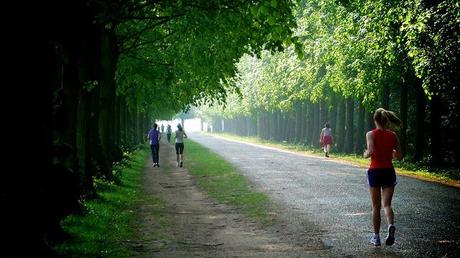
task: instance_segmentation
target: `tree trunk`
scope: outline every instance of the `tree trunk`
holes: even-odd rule
[[[336,138],[337,130],[337,110],[338,106],[337,99],[336,95],[334,94],[331,99],[332,99],[331,105],[332,104],[329,116],[330,116],[330,124],[333,134],[335,134],[334,138]],[[334,141],[335,143],[335,140]]]
[[[295,123],[296,127],[295,134],[295,142],[297,143],[301,142],[302,122],[302,106],[300,102],[296,102],[296,108],[295,110],[296,114]]]
[[[280,112],[278,109],[275,113],[276,119],[275,117],[276,129],[276,134],[275,139],[276,141],[280,141],[281,139],[281,125]]]
[[[319,124],[321,129],[325,124],[326,123],[330,123],[328,119],[328,110],[329,108],[327,102],[323,100],[323,101],[320,102],[320,113]]]
[[[128,117],[127,115],[128,123],[128,131],[130,146],[134,146],[138,143],[136,143],[137,135],[137,122],[136,107],[133,105],[127,109],[127,111]]]
[[[345,148],[345,152],[347,153],[351,153],[353,152],[353,148],[354,127],[354,101],[352,98],[348,98],[346,102],[346,131]]]
[[[288,114],[288,121],[289,127],[288,125],[289,133],[288,142],[294,142],[295,128],[295,118],[294,120],[295,115],[295,111],[290,111]]]
[[[430,105],[431,113],[431,142],[430,149],[432,158],[431,163],[431,167],[440,167],[442,164],[442,155],[443,151],[441,147],[441,103],[440,96],[435,94],[432,97]]]
[[[312,136],[311,134],[312,140],[312,145],[316,147],[319,147],[319,143],[320,125],[320,120],[319,122],[320,116],[320,104],[318,103],[316,103],[312,105],[314,110],[313,115],[313,121]]]
[[[339,97],[339,99],[338,106],[339,104],[338,110],[337,127],[336,131],[337,135],[337,150],[340,152],[344,151],[344,146],[346,134],[345,129],[346,109],[345,100],[341,97]]]
[[[137,146],[139,143],[139,121],[138,108],[136,103],[134,103],[131,113],[132,121],[132,130],[133,128],[132,136],[133,144]]]
[[[262,112],[258,112],[256,116],[257,116],[256,119],[256,134],[258,138],[262,138],[261,131],[261,115],[260,113]]]
[[[389,109],[390,99],[390,85],[388,83],[384,83],[383,85],[382,92],[382,107],[387,110]]]
[[[94,57],[97,56],[92,48],[97,44],[96,42],[82,41],[81,49],[86,49],[90,51],[82,51],[78,58],[77,64],[78,68],[78,74],[80,85],[78,95],[76,126],[76,154],[78,158],[80,194],[91,197],[95,197],[95,189],[93,183],[93,177],[95,176],[94,161],[92,155],[92,137],[98,137],[98,135],[91,134],[92,124],[92,113],[94,96],[93,95],[94,90],[90,82],[89,86],[85,84],[96,79],[96,75],[97,71],[94,65],[97,62]]]
[[[94,173],[91,155],[91,141],[90,137],[91,133],[90,131],[91,115],[91,101],[92,97],[90,92],[88,92],[83,88],[80,93],[78,108],[77,123],[77,136],[76,134],[77,144],[76,146],[77,150],[77,154],[79,158],[80,184],[81,192],[85,195],[94,196],[95,192],[93,184],[93,179]]]
[[[312,138],[313,134],[312,135],[313,129],[313,124],[314,118],[313,120],[314,114],[314,108],[313,103],[309,102],[308,105],[308,109],[306,121],[307,125],[307,129],[306,131],[307,137],[306,142],[309,143],[307,144],[311,146],[315,143],[313,143],[314,139]]]
[[[367,131],[370,131],[374,129],[375,127],[375,125],[373,117],[374,114],[371,112],[366,112],[366,130],[367,128],[366,132],[367,134]]]
[[[92,107],[90,119],[90,127],[89,131],[90,135],[89,137],[90,141],[90,146],[91,154],[89,154],[93,157],[94,163],[92,165],[98,168],[96,175],[99,178],[105,178],[108,176],[109,179],[111,179],[111,170],[109,170],[108,157],[107,159],[106,154],[103,150],[102,144],[100,136],[100,111],[99,107],[100,93],[100,87],[97,87],[92,90]]]
[[[400,115],[402,123],[402,124],[400,132],[400,138],[401,150],[403,157],[406,153],[407,141],[407,126],[408,98],[408,86],[406,81],[401,82],[400,95]]]
[[[355,153],[359,155],[363,153],[365,146],[365,119],[365,111],[364,107],[360,101],[358,108],[359,108],[358,113],[358,120],[356,140],[355,148]]]
[[[114,145],[119,147],[120,143],[120,105],[119,107],[120,103],[119,96],[115,96],[114,103],[114,120],[113,124],[114,128]],[[115,160],[117,160],[116,157]]]
[[[416,88],[415,86],[416,91],[415,95],[416,99],[416,110],[415,141],[415,150],[414,154],[413,161],[416,162],[421,160],[424,154],[425,140],[425,124],[426,102],[426,97],[420,81],[419,79],[416,79]]]
[[[112,172],[112,164],[114,160],[115,149],[114,138],[114,126],[115,104],[115,93],[116,89],[115,84],[115,72],[118,55],[116,36],[114,30],[105,28],[101,25],[101,70],[100,107],[100,133],[103,150],[107,159],[108,171]],[[111,173],[105,177],[109,179],[112,178]]]
[[[114,122],[113,135],[114,133],[114,158],[113,156],[114,161],[120,161],[123,157],[123,152],[121,146],[121,112],[120,103],[121,101],[119,96],[115,96],[114,112],[113,116]]]
[[[120,130],[121,130],[120,135],[120,139],[121,149],[126,150],[129,145],[128,140],[128,123],[127,116],[128,116],[125,96],[121,96],[120,101],[120,110],[121,108],[120,117]]]
[[[143,111],[139,111],[138,109],[138,144],[144,144],[146,141],[148,132],[149,132],[152,127],[153,123],[155,123],[155,120],[146,122],[145,117],[145,112]],[[148,127],[148,129],[147,130],[144,128]]]
[[[299,119],[300,127],[300,142],[303,144],[305,144],[305,138],[306,124],[305,119],[306,121],[306,103],[304,102],[303,101],[301,105],[300,120]]]
[[[280,132],[279,141],[283,141],[285,138],[285,122],[284,115],[280,110],[279,117],[279,124]]]

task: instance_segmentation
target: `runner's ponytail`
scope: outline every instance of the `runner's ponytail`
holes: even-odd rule
[[[380,108],[379,108],[375,111],[374,116],[374,120],[381,126],[385,128],[392,127],[401,127],[402,123],[400,119],[398,118],[394,112]]]

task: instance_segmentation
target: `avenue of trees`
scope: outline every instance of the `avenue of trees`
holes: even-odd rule
[[[6,119],[14,128],[8,136],[14,147],[8,150],[11,164],[19,167],[7,172],[2,182],[2,229],[7,240],[1,254],[22,257],[27,255],[51,257],[50,243],[64,240],[67,236],[58,223],[71,212],[85,212],[80,208],[83,200],[97,196],[94,186],[95,179],[117,181],[114,164],[122,162],[124,154],[145,143],[146,133],[155,119],[168,119],[192,105],[207,103],[223,103],[227,94],[227,86],[221,82],[236,75],[235,61],[245,53],[258,53],[262,50],[277,51],[297,42],[292,30],[296,25],[292,10],[294,3],[288,0],[186,0],[145,0],[81,0],[77,1],[53,1],[26,3],[12,10],[19,15],[9,41],[11,45],[9,51],[16,54],[9,66],[13,69],[11,84],[17,105],[3,108],[7,110],[23,108],[24,112],[9,115]]]
[[[335,138],[337,152],[362,154],[365,147],[365,133],[373,127],[372,115],[376,108],[381,107],[395,111],[402,120],[403,126],[397,131],[407,160],[413,162],[420,162],[435,168],[445,167],[458,169],[460,143],[458,139],[459,125],[460,27],[460,3],[456,0],[434,1],[415,0],[407,1],[392,1],[384,0],[316,1],[301,1],[294,11],[297,25],[294,35],[298,38],[302,53],[292,47],[276,53],[264,51],[260,54],[246,54],[237,62],[238,73],[225,82],[236,90],[229,96],[225,105],[200,107],[198,114],[211,123],[215,132],[221,131],[279,141],[285,141],[319,147],[319,137],[321,129],[326,122],[330,122]]]
[[[321,126],[327,121],[331,122],[339,151],[362,153],[364,133],[370,126],[370,113],[379,106],[397,111],[405,125],[399,132],[407,156],[415,161],[426,160],[435,167],[458,166],[458,109],[460,58],[460,5],[458,0],[431,1],[351,0],[144,0],[85,0],[65,1],[51,0],[47,1],[20,1],[4,9],[13,16],[5,24],[5,53],[8,57],[4,81],[6,122],[8,131],[4,134],[6,159],[11,168],[5,170],[1,183],[2,231],[7,240],[3,242],[2,254],[19,257],[32,256],[53,257],[50,245],[68,237],[58,223],[72,212],[84,212],[82,200],[98,197],[94,185],[95,180],[118,181],[113,165],[123,161],[124,154],[145,143],[145,136],[154,119],[168,119],[192,106],[203,106],[197,113],[211,121],[215,130],[219,131],[224,120],[225,131],[264,138],[317,145]]]

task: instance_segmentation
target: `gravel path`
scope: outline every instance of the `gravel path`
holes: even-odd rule
[[[272,148],[194,133],[190,138],[216,152],[232,163],[260,189],[270,195],[280,208],[284,225],[279,225],[288,234],[292,234],[297,239],[306,234],[318,236],[329,251],[330,256],[371,257],[460,257],[460,189],[399,176],[393,201],[397,231],[395,245],[388,247],[383,246],[375,248],[368,244],[372,231],[370,216],[371,209],[365,174],[367,169],[338,162],[331,158],[312,157]],[[382,221],[381,237],[384,238],[387,232],[386,221]]]

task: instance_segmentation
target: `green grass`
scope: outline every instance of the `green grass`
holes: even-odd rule
[[[238,173],[237,169],[218,155],[206,148],[188,139],[186,146],[186,155],[189,162],[187,166],[196,179],[198,186],[207,191],[208,195],[223,203],[229,204],[238,208],[247,216],[265,225],[272,224],[275,218],[272,211],[274,207],[268,196],[255,190],[244,176]]]
[[[83,215],[72,215],[67,217],[62,223],[64,229],[71,234],[72,238],[64,243],[55,247],[56,251],[66,257],[130,257],[131,253],[127,244],[128,240],[135,239],[137,234],[135,224],[135,219],[134,210],[141,202],[146,201],[141,190],[141,174],[144,168],[145,159],[148,154],[147,148],[133,153],[129,155],[128,160],[123,166],[116,166],[114,170],[116,170],[121,183],[119,184],[110,183],[99,180],[95,181],[98,197],[83,203],[85,211]],[[162,203],[158,200],[152,200],[160,205]]]
[[[460,187],[460,174],[459,174],[453,170],[429,170],[428,167],[408,162],[395,161],[394,164],[398,174],[418,178],[424,180]],[[238,136],[236,135],[225,133],[217,133],[216,135],[231,139],[263,145],[292,151],[315,156],[323,156],[324,154],[321,148],[314,148],[302,144],[298,144],[283,142],[279,142],[261,139],[257,137]],[[335,160],[345,161],[349,163],[363,167],[367,167],[370,163],[369,159],[365,159],[360,155],[353,154],[335,153],[332,149],[331,158]]]

